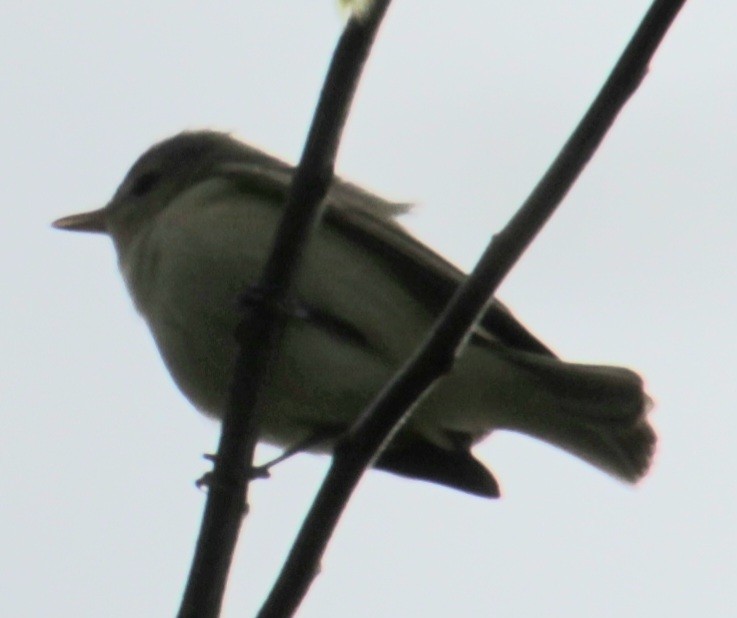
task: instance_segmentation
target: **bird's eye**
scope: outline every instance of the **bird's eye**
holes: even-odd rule
[[[142,174],[137,178],[135,180],[130,190],[131,194],[137,197],[141,197],[150,191],[158,181],[160,178],[160,173],[157,171],[150,171]]]

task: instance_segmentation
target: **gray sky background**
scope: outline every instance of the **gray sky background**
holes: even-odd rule
[[[733,615],[737,561],[735,354],[737,194],[737,9],[731,0],[691,1],[674,26],[645,81],[561,210],[505,283],[499,294],[533,330],[567,359],[628,365],[642,371],[654,400],[660,446],[652,473],[638,488],[628,488],[561,452],[521,436],[496,434],[476,450],[502,480],[503,500],[492,502],[376,472],[368,474],[341,522],[318,579],[299,614],[303,617],[496,616],[636,617]],[[7,2],[0,7],[0,161],[4,174],[0,239],[0,458],[0,614],[7,616],[166,616],[175,613],[205,498],[192,484],[208,467],[199,456],[214,449],[218,426],[196,414],[172,384],[121,283],[110,243],[104,237],[74,236],[49,229],[51,219],[104,204],[136,157],[153,142],[185,128],[223,128],[289,160],[297,159],[323,75],[341,25],[333,1],[209,2]],[[504,224],[548,164],[594,94],[648,5],[644,0],[528,2],[396,0],[375,47],[341,148],[339,172],[377,192],[421,205],[405,221],[416,234],[463,268],[470,268],[490,235]],[[255,483],[223,616],[252,616],[272,581],[327,466],[327,458],[301,456],[278,467],[270,481]]]

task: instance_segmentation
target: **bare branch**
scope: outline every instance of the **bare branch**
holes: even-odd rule
[[[259,424],[257,408],[259,386],[277,350],[284,319],[278,309],[287,299],[311,232],[319,220],[321,212],[320,204],[330,185],[339,141],[363,66],[390,0],[378,0],[368,15],[349,20],[338,44],[321,95],[306,144],[289,192],[282,221],[270,256],[258,285],[248,295],[257,299],[239,326],[236,333],[240,346],[227,413],[223,421],[220,441],[213,472],[207,478],[209,493],[196,550],[179,614],[180,618],[215,618],[219,614],[228,573],[242,518],[247,511],[246,496]]]
[[[525,202],[503,231],[493,238],[475,269],[453,298],[420,348],[361,416],[345,439],[337,446],[332,465],[295,542],[278,580],[259,614],[260,618],[275,618],[293,615],[307,591],[322,555],[346,504],[361,476],[391,437],[393,432],[411,411],[411,407],[451,365],[466,336],[500,283],[554,211],[594,153],[625,103],[641,83],[654,52],[686,0],[656,0],[653,4],[598,95],[556,159]]]

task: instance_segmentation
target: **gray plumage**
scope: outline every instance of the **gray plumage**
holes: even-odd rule
[[[136,306],[149,325],[164,360],[177,385],[199,410],[216,417],[223,415],[236,351],[233,332],[238,320],[237,297],[256,281],[269,251],[293,167],[219,132],[186,132],[157,144],[138,159],[105,209],[61,219],[54,224],[63,229],[103,232],[112,236],[124,278]],[[396,220],[409,206],[387,201],[336,178],[329,193],[327,212],[311,243],[298,279],[297,297],[305,309],[289,319],[273,375],[268,375],[263,398],[261,438],[287,448],[315,434],[333,436],[346,428],[420,342],[465,275],[406,232]],[[496,428],[519,431],[554,444],[621,479],[634,482],[647,472],[656,438],[645,417],[649,404],[640,377],[629,369],[562,362],[499,302],[492,300],[472,339],[452,370],[423,401],[375,465],[380,468],[487,496],[498,496],[498,485],[489,471],[470,453],[470,448]],[[330,451],[332,440],[326,439],[312,450]]]

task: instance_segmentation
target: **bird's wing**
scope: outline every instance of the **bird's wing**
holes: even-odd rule
[[[325,223],[338,229],[342,234],[358,243],[384,262],[386,266],[433,313],[440,313],[467,275],[413,237],[396,221],[396,217],[410,210],[411,205],[385,200],[355,185],[336,178],[327,196],[328,207],[325,214]],[[295,168],[254,148],[246,147],[242,160],[221,163],[217,168],[220,174],[243,186],[244,190],[268,194],[284,200]],[[477,335],[484,339],[494,339],[513,349],[555,357],[553,352],[515,318],[509,309],[496,299],[492,299],[477,327]]]

